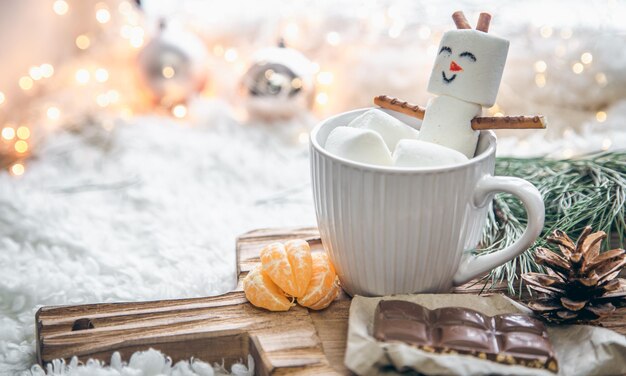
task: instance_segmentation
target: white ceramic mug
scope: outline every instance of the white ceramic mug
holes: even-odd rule
[[[311,133],[311,171],[316,214],[322,241],[336,269],[343,287],[350,295],[378,296],[391,294],[443,292],[477,277],[510,260],[526,250],[540,234],[544,221],[544,204],[538,190],[527,181],[513,177],[494,177],[496,138],[492,131],[481,131],[476,157],[462,164],[448,167],[422,168],[405,168],[374,166],[347,160],[330,154],[324,148],[326,139],[331,130],[338,126],[344,126],[369,109],[362,109],[336,115],[318,124]],[[472,256],[468,252],[477,246],[485,227],[487,210],[496,192],[506,192],[516,195],[523,203],[528,213],[528,226],[518,240],[507,248],[486,255]],[[421,121],[393,111],[386,112],[418,129]]]

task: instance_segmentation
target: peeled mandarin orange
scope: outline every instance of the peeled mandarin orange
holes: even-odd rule
[[[243,287],[246,297],[253,305],[273,311],[286,311],[290,309],[293,304],[285,295],[284,293],[263,270],[261,266],[257,266],[243,280]]]
[[[267,246],[261,250],[260,255],[263,270],[272,280],[277,285],[287,294],[294,297],[300,297],[304,295],[311,279],[312,271],[312,260],[310,248],[306,241],[298,239],[289,241],[284,244],[280,243],[274,243]]]
[[[312,264],[313,274],[306,292],[301,298],[298,298],[298,303],[303,306],[317,310],[325,308],[332,302],[339,293],[339,287],[335,270],[326,253],[316,253],[312,255]]]

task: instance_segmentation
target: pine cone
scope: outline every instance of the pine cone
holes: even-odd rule
[[[549,321],[563,323],[578,323],[595,321],[611,314],[616,308],[613,303],[626,302],[626,279],[616,278],[626,263],[626,251],[622,249],[615,249],[600,253],[601,244],[607,235],[602,231],[592,233],[592,228],[587,225],[575,244],[564,232],[557,230],[546,239],[549,243],[557,245],[561,252],[562,256],[548,249],[540,247],[536,250],[535,258],[538,264],[546,266],[547,274],[533,273],[525,273],[522,277],[531,289],[543,293],[544,297],[528,303],[529,308]]]

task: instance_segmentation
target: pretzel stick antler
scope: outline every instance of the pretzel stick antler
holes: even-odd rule
[[[491,15],[489,13],[485,13],[483,12],[482,14],[481,12],[477,23],[476,30],[488,33],[489,28],[491,19]]]
[[[471,29],[471,26],[462,11],[457,11],[452,14],[453,21],[458,29]],[[491,19],[491,15],[488,13],[482,12],[484,13],[480,13],[479,19],[475,30],[481,31],[487,33],[488,31]]]
[[[463,12],[461,11],[457,11],[452,14],[452,17],[457,29],[471,29],[471,26],[467,20]]]
[[[544,116],[504,116],[502,117],[476,117],[472,119],[471,124],[472,129],[477,130],[500,129],[546,129],[546,124]],[[389,97],[385,95],[374,97],[374,103],[382,108],[393,110],[419,119],[423,119],[425,114],[425,109],[417,105],[410,104],[405,101],[401,101],[396,98]]]

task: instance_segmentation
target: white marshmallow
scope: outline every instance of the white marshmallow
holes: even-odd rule
[[[462,153],[468,158],[472,158],[474,155],[479,135],[479,131],[474,131],[471,127],[471,120],[482,113],[482,107],[478,104],[466,102],[446,95],[433,98],[428,104],[418,138],[419,140],[433,143],[453,149]]]
[[[350,127],[373,130],[374,131],[381,135],[387,146],[392,152],[395,148],[397,143],[402,139],[417,139],[419,131],[390,115],[378,109],[371,109],[351,121],[348,125]]]
[[[343,126],[339,126],[331,131],[325,143],[325,149],[329,152],[338,156],[349,160],[367,164],[386,166],[391,166],[393,163],[390,152],[381,136],[374,131],[367,129],[363,129]]]
[[[448,31],[443,35],[428,86],[428,92],[438,95],[449,95],[468,102],[477,103],[490,108],[495,102],[503,71],[509,47],[509,41],[480,31],[469,29]],[[463,70],[456,70],[459,66]],[[452,66],[453,61],[457,66]]]
[[[442,146],[433,143],[416,140],[405,139],[399,142],[393,154],[393,159],[395,167],[431,167],[453,165],[462,163],[469,160],[466,156],[455,150]]]

